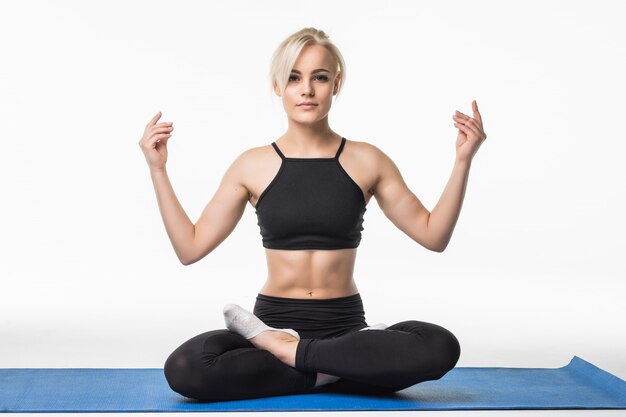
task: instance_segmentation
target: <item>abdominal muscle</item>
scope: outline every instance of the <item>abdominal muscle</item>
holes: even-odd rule
[[[353,278],[354,265],[356,258],[356,248],[332,250],[278,250],[265,248],[268,267],[268,275],[266,283],[259,292],[264,295],[287,298],[308,299],[324,299],[350,296],[359,293]]]

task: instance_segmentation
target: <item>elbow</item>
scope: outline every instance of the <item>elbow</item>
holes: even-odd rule
[[[439,244],[430,242],[425,243],[423,242],[417,242],[419,243],[425,248],[431,251],[440,253],[442,252],[446,249],[446,245]]]
[[[185,258],[179,258],[180,261],[182,265],[187,266],[194,264],[196,261],[197,263],[197,259]]]
[[[427,248],[434,252],[440,253],[444,251],[445,250],[445,246],[437,246],[433,247]]]
[[[196,250],[195,244],[196,238],[196,232],[195,225],[192,225],[191,236],[187,237],[186,241],[182,242],[180,241],[181,237],[179,237],[175,243],[173,239],[172,242],[174,246],[174,250],[181,264],[185,266],[191,265],[197,261],[195,258]]]
[[[428,216],[426,224],[426,232],[425,232],[427,244],[423,246],[432,251],[440,253],[445,250],[449,242],[449,238],[446,239],[440,235],[437,237],[435,232],[429,225],[430,218],[432,215],[432,211]]]
[[[432,251],[440,253],[444,251],[447,247],[449,243],[450,239],[449,237],[447,238],[443,237],[445,238],[438,237],[436,238],[432,236],[429,237],[431,238],[427,240],[428,243],[427,248]]]
[[[437,242],[429,246],[431,247],[427,248],[431,250],[431,251],[440,253],[444,251],[447,247],[449,242],[447,241],[445,242]]]
[[[192,242],[188,247],[181,251],[176,251],[179,259],[182,265],[187,266],[192,264],[196,262],[200,259],[197,255],[194,244],[196,242]]]
[[[203,253],[193,252],[190,256],[184,257],[179,257],[179,259],[182,264],[186,266],[191,265],[199,261],[212,252],[212,248],[211,250],[205,253]]]
[[[179,256],[178,258],[182,265],[187,266],[192,264],[196,262],[198,260],[196,260],[191,257],[187,257]]]

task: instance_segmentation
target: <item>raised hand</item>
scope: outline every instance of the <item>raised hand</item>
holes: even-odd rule
[[[161,116],[161,111],[153,117],[147,125],[144,131],[143,137],[140,139],[139,144],[143,152],[150,169],[164,169],[167,158],[167,142],[170,137],[173,130],[173,123],[156,123]]]
[[[454,125],[458,128],[459,132],[457,137],[456,148],[456,157],[458,161],[466,162],[470,162],[479,148],[487,137],[483,129],[482,119],[475,100],[472,103],[473,117],[470,117],[458,111],[453,115]]]

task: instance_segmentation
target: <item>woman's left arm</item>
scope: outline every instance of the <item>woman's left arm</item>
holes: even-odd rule
[[[456,143],[456,160],[450,178],[438,202],[431,212],[428,223],[428,232],[432,240],[438,242],[438,246],[442,252],[448,245],[459,216],[463,201],[472,160],[481,145],[487,137],[483,129],[482,119],[477,107],[475,99],[472,103],[473,118],[457,111],[453,118],[454,124],[459,130]]]
[[[469,117],[459,112],[453,117],[459,130],[456,145],[456,159],[452,174],[435,208],[430,212],[425,208],[419,199],[406,185],[398,168],[392,160],[376,147],[378,178],[373,189],[373,193],[384,214],[401,230],[415,241],[427,248],[434,251],[441,252],[447,247],[459,215],[465,191],[472,158],[486,137],[482,127],[482,121],[475,101],[472,102],[474,118]]]

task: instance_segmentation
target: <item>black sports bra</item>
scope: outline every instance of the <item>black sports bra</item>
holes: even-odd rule
[[[257,216],[264,247],[272,249],[331,249],[354,248],[359,246],[366,205],[362,190],[343,168],[339,162],[339,156],[347,140],[342,137],[341,144],[334,158],[293,158],[285,157],[273,141],[272,145],[282,160],[279,171],[258,199],[255,212]]]

